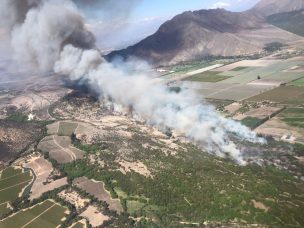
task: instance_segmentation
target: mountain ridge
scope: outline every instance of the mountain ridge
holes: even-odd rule
[[[295,35],[269,24],[265,16],[265,12],[259,13],[258,11],[264,4],[266,8],[270,5],[265,5],[265,1],[261,1],[253,9],[243,12],[232,12],[222,9],[215,9],[192,11],[187,11],[174,17],[161,25],[157,32],[134,45],[122,50],[112,52],[106,57],[110,60],[119,57],[126,59],[131,56],[134,56],[146,60],[154,65],[168,65],[199,58],[206,56],[225,56],[246,55],[262,51],[265,44],[272,42],[280,42],[284,43],[301,39],[299,36]],[[285,3],[291,0],[283,0]],[[268,4],[272,5],[272,0]]]

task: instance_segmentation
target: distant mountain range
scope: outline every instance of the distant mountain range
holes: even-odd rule
[[[263,16],[267,16],[280,13],[287,12],[295,11],[299,10],[304,9],[304,0],[262,0],[256,4],[253,9],[249,10],[252,11],[259,13],[257,14],[262,14]]]
[[[304,9],[304,0],[262,0],[250,10],[243,12],[230,12],[223,9],[202,10],[191,12],[192,11],[185,12],[164,23],[157,32],[134,45],[122,50],[112,52],[107,56],[108,60],[117,57],[127,58],[133,56],[146,60],[155,65],[167,65],[199,58],[206,56],[230,56],[251,54],[261,51],[267,43],[278,41],[284,43],[301,39],[301,37],[292,33],[292,29],[287,29],[282,24],[281,17],[283,21],[288,17],[281,13],[294,11]],[[271,17],[272,14],[279,14],[282,16]]]

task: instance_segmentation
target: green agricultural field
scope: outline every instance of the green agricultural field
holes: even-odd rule
[[[16,199],[17,199],[20,193],[25,186],[26,186],[32,181],[33,177],[31,171],[27,170],[27,171],[20,169],[16,169],[12,167],[10,167],[4,170],[3,169],[0,179],[0,204],[7,202],[12,202]]]
[[[270,80],[280,81],[283,82],[288,83],[296,80],[303,77],[303,73],[301,72],[281,72],[273,74],[272,74],[265,77],[265,79]]]
[[[246,84],[251,82],[257,80],[258,76],[262,79],[268,79],[281,81],[282,80],[285,82],[289,82],[297,79],[301,77],[301,73],[297,72],[284,72],[282,71],[287,70],[294,66],[300,65],[301,63],[300,61],[290,60],[286,61],[282,61],[265,67],[251,68],[240,71],[241,72],[240,74],[228,79],[222,82],[233,84],[237,83],[242,84]],[[221,74],[225,74],[225,71],[224,73]]]
[[[229,78],[231,77],[227,76],[219,75],[219,72],[212,71],[209,71],[194,75],[184,80],[189,81],[206,82],[218,82]]]
[[[0,215],[3,215],[9,212],[10,212],[10,208],[8,207],[8,203],[6,202],[0,205]]]
[[[291,126],[304,128],[304,108],[289,108],[280,113],[279,117],[285,122]]]
[[[302,78],[297,80],[290,83],[290,85],[302,87],[304,87],[304,77]],[[304,76],[304,73],[303,74]]]
[[[252,129],[254,129],[258,127],[260,124],[261,126],[262,120],[257,118],[251,117],[247,117],[241,121],[242,124]]]
[[[259,95],[249,98],[248,101],[257,102],[268,100],[268,101],[277,102],[282,104],[291,105],[302,105],[304,102],[304,88],[300,87],[292,86],[282,86],[275,89],[271,90]]]
[[[250,67],[237,67],[233,69],[231,70],[233,71],[242,71],[249,68]]]
[[[71,136],[75,131],[78,125],[77,123],[61,122],[60,122],[58,131],[58,135],[61,136]]]
[[[51,228],[59,226],[62,222],[62,219],[66,217],[65,211],[68,210],[62,206],[55,203],[49,200],[47,200],[40,204],[34,206],[34,207],[24,210],[20,211],[5,219],[0,222],[0,228],[15,227],[20,227],[37,228],[35,227]]]

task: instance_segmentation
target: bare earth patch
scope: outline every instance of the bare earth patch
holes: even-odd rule
[[[118,212],[116,213],[121,213],[123,210],[119,199],[113,199],[110,194],[105,188],[104,183],[100,181],[91,180],[85,177],[80,177],[82,178],[78,178],[73,181],[73,185],[75,185],[79,188],[94,196],[99,200],[104,201],[109,205],[109,209]]]
[[[256,133],[266,135],[273,136],[275,139],[280,140],[288,141],[295,142],[295,141],[304,142],[304,138],[302,133],[302,129],[299,129],[295,127],[292,127],[288,125],[279,119],[277,118],[273,118],[260,126],[254,130]]]
[[[84,217],[84,218],[88,219],[89,223],[94,227],[98,227],[102,225],[104,222],[109,220],[111,218],[107,216],[102,214],[97,208],[93,206],[89,206],[80,216]]]
[[[263,210],[266,212],[270,209],[269,207],[265,206],[262,202],[258,202],[258,201],[253,200],[250,202],[252,202],[255,208]]]
[[[225,109],[228,113],[229,111],[229,114],[233,114],[238,111],[241,107],[241,104],[237,102],[235,102],[225,107]]]
[[[118,161],[119,165],[120,163],[121,169],[120,169],[125,175],[127,171],[128,172],[132,172],[133,171],[142,175],[146,177],[152,177],[152,175],[150,171],[148,170],[147,166],[142,163],[143,162],[138,161],[134,162],[122,161]]]
[[[90,201],[89,199],[85,199],[80,196],[77,192],[70,190],[64,190],[58,194],[59,197],[66,201],[75,206],[77,210],[79,210],[85,207]]]
[[[54,179],[50,178],[53,171],[54,170],[51,163],[43,158],[44,157],[35,156],[30,158],[29,158],[27,162],[23,164],[23,167],[32,169],[36,176],[36,180],[35,180],[31,190],[30,199],[31,200],[38,198],[44,193],[55,189],[68,184],[67,179],[67,177],[56,180],[52,180]]]

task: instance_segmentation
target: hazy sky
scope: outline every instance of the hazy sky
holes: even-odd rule
[[[250,8],[260,0],[133,0],[138,2],[129,13],[127,18],[125,14],[112,12],[112,16],[98,13],[100,16],[94,19],[90,24],[97,37],[98,45],[102,50],[120,49],[133,44],[154,33],[162,23],[176,15],[185,11],[216,8],[224,8],[233,11],[243,11]],[[124,15],[124,18],[120,18],[121,15]]]
[[[240,11],[245,10],[251,7],[259,1],[257,0],[142,0],[138,5],[134,11],[134,16],[139,18],[142,17],[161,17],[174,15],[188,10],[193,10],[213,8],[225,8],[234,11]]]

